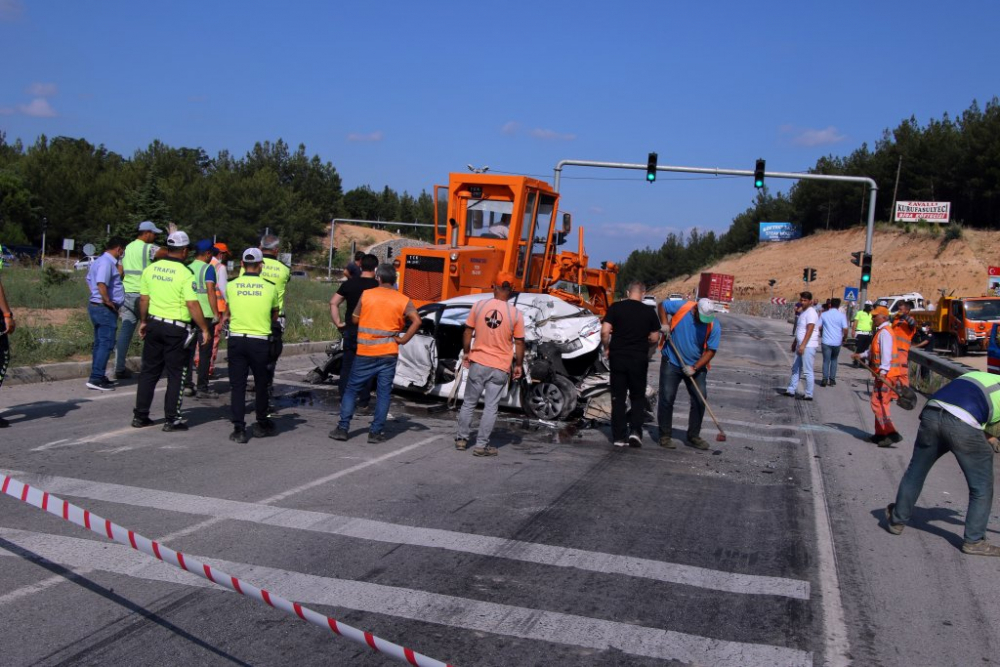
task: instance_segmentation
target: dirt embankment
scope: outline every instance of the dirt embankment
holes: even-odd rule
[[[877,229],[873,239],[873,269],[869,295],[873,297],[917,291],[929,299],[936,299],[941,288],[963,295],[981,295],[987,288],[988,266],[1000,266],[1000,232],[965,230],[961,239],[945,242],[941,233],[936,238],[923,231],[908,234],[901,231]],[[768,300],[772,294],[767,280],[776,279],[773,295],[793,300],[805,287],[801,277],[805,267],[817,269],[817,279],[807,287],[816,298],[843,297],[845,286],[859,286],[860,269],[851,263],[851,253],[864,249],[865,228],[823,232],[790,242],[763,244],[744,254],[730,256],[703,270],[735,275],[734,298],[738,300]],[[659,284],[652,292],[659,298],[673,292],[689,294],[696,290],[699,275]]]
[[[387,230],[340,223],[335,226],[334,233],[334,247],[341,249],[349,249],[352,242],[356,242],[359,249],[365,249],[370,246],[388,240],[402,238],[398,235]],[[329,230],[329,225],[327,225],[322,242],[324,250],[329,250],[330,239]]]

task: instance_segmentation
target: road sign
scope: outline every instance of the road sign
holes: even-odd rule
[[[62,249],[66,251],[70,251],[74,250],[75,244],[75,239],[63,239]]]
[[[858,302],[859,288],[853,287],[845,287],[844,294],[844,301],[851,302]]]
[[[96,245],[89,243],[84,245],[82,249],[86,256],[94,256],[96,252]]]
[[[779,297],[774,297],[770,300],[772,304],[777,305],[785,305],[787,304],[787,300],[785,298]]]

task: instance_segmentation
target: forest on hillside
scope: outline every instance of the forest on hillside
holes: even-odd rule
[[[398,193],[387,186],[378,193],[366,185],[344,193],[340,176],[333,165],[307,153],[303,144],[293,152],[283,140],[259,142],[242,158],[223,150],[213,157],[200,148],[172,147],[155,140],[149,147],[124,156],[77,138],[41,136],[27,148],[19,141],[9,142],[0,130],[0,242],[5,246],[41,246],[43,226],[47,228],[47,251],[59,250],[63,238],[75,238],[78,247],[89,241],[100,246],[108,233],[133,238],[137,222],[149,219],[161,225],[173,222],[195,238],[217,237],[240,248],[253,244],[267,228],[281,236],[285,252],[304,253],[314,249],[332,217],[432,223],[434,202],[429,194]]]
[[[845,157],[830,155],[819,159],[809,173],[871,176],[879,186],[876,221],[890,221],[894,186],[899,172],[898,200],[950,201],[953,224],[986,229],[1000,229],[1000,100],[995,96],[982,110],[975,101],[955,120],[944,114],[940,120],[932,119],[922,127],[914,116],[901,122],[894,130],[886,129],[873,149],[865,143]],[[634,250],[620,269],[619,285],[638,279],[651,285],[696,272],[728,254],[748,251],[758,243],[758,222],[792,222],[800,225],[804,236],[825,229],[842,229],[867,224],[869,199],[864,185],[798,181],[785,193],[772,194],[766,186],[758,191],[750,207],[734,217],[729,229],[721,234],[694,230],[685,238],[670,233],[660,247]]]

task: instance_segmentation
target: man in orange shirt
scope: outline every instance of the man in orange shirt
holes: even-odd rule
[[[467,371],[465,394],[459,416],[455,445],[459,451],[466,449],[471,428],[473,412],[480,398],[485,392],[484,407],[477,435],[478,446],[472,451],[475,456],[495,456],[499,453],[496,447],[489,445],[489,439],[495,423],[500,398],[509,380],[513,361],[513,379],[521,379],[524,350],[524,321],[522,313],[509,303],[515,278],[510,272],[499,272],[494,281],[494,298],[476,303],[466,320],[463,341],[463,366]]]
[[[380,264],[374,274],[380,285],[364,291],[351,317],[357,327],[357,356],[352,366],[346,393],[341,398],[340,418],[337,428],[328,435],[339,442],[349,440],[349,426],[355,410],[357,395],[361,390],[366,391],[370,381],[376,379],[376,406],[368,437],[368,444],[386,441],[384,430],[390,404],[392,384],[398,358],[398,346],[406,343],[415,335],[421,324],[421,320],[412,301],[393,287],[397,279],[395,268],[390,264]],[[410,324],[403,333],[407,320]]]

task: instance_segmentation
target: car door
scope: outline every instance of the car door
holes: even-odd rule
[[[442,304],[429,304],[418,309],[421,319],[421,327],[408,343],[400,346],[395,376],[393,382],[394,386],[404,389],[429,392],[434,388],[438,362],[437,344],[435,338],[442,309]]]

